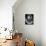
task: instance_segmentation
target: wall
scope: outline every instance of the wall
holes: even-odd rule
[[[46,46],[46,0],[42,0],[41,5],[41,37],[42,39],[41,38],[42,44],[42,46]]]
[[[17,1],[15,0],[0,0],[0,27],[6,27],[10,29],[12,29],[12,8],[13,4]]]
[[[24,1],[20,3],[20,6],[19,4],[17,8],[15,7],[13,8],[14,14],[15,19],[14,17],[15,21],[15,29],[19,30],[18,31],[18,32],[22,32],[23,33],[23,37],[26,39],[27,37],[27,39],[31,39],[35,41],[36,46],[41,46],[41,33],[40,35],[41,29],[40,30],[41,26],[40,24],[41,24],[40,20],[41,10],[41,0],[22,0]],[[33,13],[34,15],[34,25],[25,25],[25,14],[30,14]],[[14,6],[15,6],[15,5],[14,4]],[[16,8],[16,9],[15,10],[15,8]]]

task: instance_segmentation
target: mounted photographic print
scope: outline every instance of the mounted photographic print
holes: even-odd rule
[[[25,14],[25,24],[28,25],[33,25],[34,23],[34,14]]]

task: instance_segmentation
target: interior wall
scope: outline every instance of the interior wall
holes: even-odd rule
[[[46,0],[42,0],[41,5],[41,36],[42,46],[46,46]]]
[[[15,0],[0,0],[0,27],[6,27],[11,30],[12,28],[12,8],[13,4],[17,1]]]
[[[23,2],[15,9],[14,10],[14,14],[15,24],[15,28],[19,31],[17,32],[22,32],[25,39],[27,38],[28,39],[34,40],[36,45],[37,46],[41,46],[41,33],[40,35],[41,29],[39,28],[41,28],[40,24],[40,20],[41,10],[41,0],[23,0]],[[25,14],[34,14],[34,24],[32,25],[25,25]]]

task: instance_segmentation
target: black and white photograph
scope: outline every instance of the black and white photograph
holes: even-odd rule
[[[34,14],[25,14],[25,24],[28,25],[33,25],[34,23]]]

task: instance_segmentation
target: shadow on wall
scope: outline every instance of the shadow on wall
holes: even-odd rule
[[[16,46],[15,42],[12,42],[11,45],[8,46]]]

